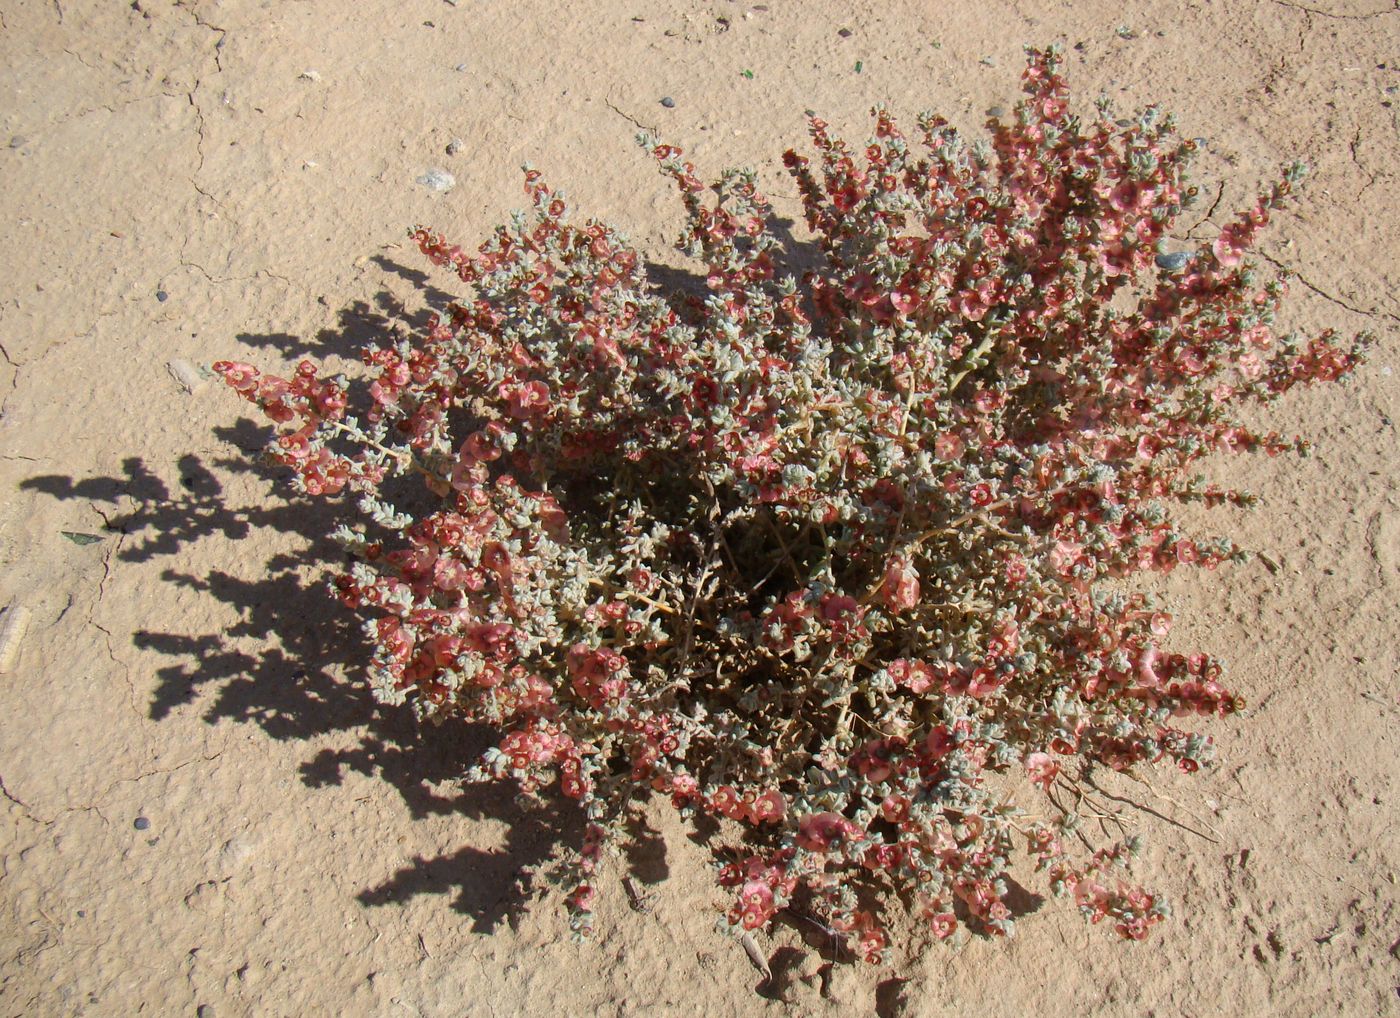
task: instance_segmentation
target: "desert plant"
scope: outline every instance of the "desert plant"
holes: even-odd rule
[[[565,877],[575,929],[588,930],[596,867],[635,798],[657,791],[682,811],[732,819],[718,882],[734,891],[725,922],[736,930],[759,928],[796,897],[872,961],[886,946],[871,900],[898,891],[941,939],[960,928],[1009,933],[1006,872],[1018,842],[1089,918],[1141,939],[1167,908],[1125,876],[1131,842],[1076,859],[1068,850],[1074,817],[1043,798],[1032,812],[1010,806],[1006,789],[1019,777],[1047,790],[1085,762],[1126,771],[1165,761],[1191,772],[1211,756],[1202,720],[1240,709],[1213,657],[1163,650],[1171,619],[1120,578],[1245,559],[1231,539],[1188,536],[1171,517],[1174,502],[1253,504],[1251,494],[1209,485],[1191,470],[1213,451],[1301,450],[1302,441],[1251,432],[1238,414],[1305,381],[1336,380],[1357,366],[1366,337],[1342,347],[1329,332],[1306,343],[1273,329],[1284,284],[1263,278],[1244,255],[1300,175],[1297,168],[1203,245],[1169,253],[1174,223],[1197,194],[1184,178],[1193,149],[1154,108],[1129,121],[1072,114],[1055,52],[1032,51],[1013,118],[989,120],[990,140],[968,145],[942,119],[923,115],[911,146],[884,109],[875,110],[875,139],[855,154],[810,116],[818,162],[787,152],[823,262],[799,279],[780,273],[782,254],[753,172],[729,171],[709,191],[675,147],[640,139],[681,190],[688,221],[680,246],[705,265],[707,295],[659,294],[626,238],[600,222],[572,225],[565,202],[527,166],[524,185],[533,205],[470,255],[426,228],[411,232],[424,254],[471,285],[475,295],[440,310],[423,334],[368,347],[364,409],[350,417],[347,385],[304,361],[287,381],[230,361],[214,365],[228,383],[286,428],[270,450],[309,494],[357,493],[358,517],[335,534],[356,560],[332,585],[345,604],[369,614],[374,694],[432,721],[455,715],[493,726],[500,739],[468,773],[579,801],[588,824]],[[418,476],[417,497],[390,479]]]

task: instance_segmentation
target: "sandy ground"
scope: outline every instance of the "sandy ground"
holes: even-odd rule
[[[8,1015],[403,1015],[1284,1015],[1400,1013],[1396,603],[1400,542],[1395,463],[1400,95],[1400,5],[1383,0],[1199,0],[1177,3],[770,0],[766,3],[242,0],[0,0],[0,218],[5,240],[0,258],[0,601],[30,612],[28,632],[0,686],[0,1005]],[[285,481],[250,457],[267,434],[221,386],[181,387],[166,364],[240,357],[276,369],[306,354],[335,359],[454,288],[404,241],[406,226],[423,220],[472,245],[522,201],[518,164],[529,159],[584,210],[625,228],[657,265],[678,268],[679,201],[632,141],[638,123],[685,147],[708,175],[734,163],[757,166],[782,216],[801,218],[779,154],[803,139],[802,110],[813,107],[856,142],[867,136],[867,107],[882,99],[907,120],[928,107],[975,131],[987,108],[1015,101],[1022,43],[1065,42],[1077,102],[1106,92],[1125,112],[1158,100],[1208,145],[1199,180],[1225,179],[1224,210],[1300,156],[1315,168],[1301,200],[1264,247],[1301,273],[1287,311],[1295,328],[1375,329],[1379,347],[1355,383],[1291,397],[1275,420],[1316,440],[1310,460],[1231,460],[1219,469],[1266,496],[1257,513],[1213,521],[1279,561],[1219,573],[1208,588],[1175,574],[1165,589],[1184,623],[1183,641],[1226,654],[1251,711],[1216,727],[1221,765],[1192,778],[1154,777],[1161,799],[1125,782],[1125,818],[1150,839],[1144,874],[1174,900],[1178,916],[1145,945],[1122,945],[1051,898],[1023,920],[1017,939],[921,953],[907,939],[884,969],[835,964],[788,926],[760,938],[778,976],[766,993],[738,945],[717,933],[707,849],[654,809],[634,851],[610,864],[595,942],[574,946],[554,894],[528,879],[577,821],[455,780],[483,738],[466,726],[419,733],[409,716],[376,708],[356,679],[365,648],[356,626],[322,591],[329,508],[287,502]],[[652,893],[650,915],[629,911],[619,880],[628,871]],[[414,181],[434,166],[455,174],[456,188],[440,195]]]

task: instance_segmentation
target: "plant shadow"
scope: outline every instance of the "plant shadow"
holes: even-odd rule
[[[447,812],[471,819],[491,819],[500,822],[506,832],[505,843],[491,850],[466,845],[454,852],[430,858],[419,856],[407,861],[387,880],[361,891],[355,899],[368,908],[400,905],[416,895],[455,894],[451,908],[473,919],[472,932],[489,935],[505,921],[514,927],[534,895],[539,872],[557,856],[560,844],[576,844],[582,837],[584,823],[581,811],[557,798],[526,801],[496,786],[433,804]]]
[[[503,846],[488,851],[469,847],[434,859],[414,858],[383,883],[357,896],[366,907],[389,906],[417,894],[456,892],[453,908],[475,917],[474,929],[485,933],[526,905],[533,873],[564,846],[581,842],[582,822],[570,803],[523,804],[497,786],[462,786],[462,775],[490,743],[488,728],[459,722],[420,726],[409,708],[378,705],[357,675],[372,651],[359,619],[332,598],[322,573],[306,564],[347,561],[328,536],[344,516],[344,503],[290,492],[285,469],[257,457],[275,432],[269,427],[245,417],[212,432],[232,453],[207,460],[192,454],[179,458],[177,490],[138,456],[124,459],[119,473],[82,479],[56,474],[35,475],[19,487],[60,500],[97,503],[109,534],[119,535],[114,563],[169,561],[208,538],[231,546],[258,533],[274,533],[302,541],[302,551],[273,553],[253,580],[217,568],[201,575],[172,565],[161,572],[161,580],[233,609],[238,621],[209,633],[145,627],[132,633],[132,646],[163,657],[147,707],[148,718],[160,722],[195,709],[206,724],[251,724],[276,741],[307,741],[341,733],[352,743],[348,748],[320,749],[300,765],[300,780],[311,789],[341,784],[348,771],[377,778],[395,789],[413,819],[455,815],[503,821],[509,834]],[[429,315],[453,299],[423,272],[378,255],[373,260],[382,271],[412,284],[428,306],[412,312],[388,290],[340,309],[335,325],[306,338],[283,332],[238,335],[239,345],[283,357],[356,358],[367,344],[425,329]],[[635,821],[626,865],[640,883],[656,884],[669,874],[660,834]],[[649,263],[647,276],[661,292],[702,298],[706,291],[703,275]],[[239,505],[226,494],[221,477],[254,475],[280,488],[276,501]],[[778,233],[790,243],[781,259],[798,269],[813,257],[814,245],[799,245],[783,220]]]

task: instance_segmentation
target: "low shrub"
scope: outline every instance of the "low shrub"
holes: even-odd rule
[[[877,907],[895,890],[941,939],[960,929],[1010,933],[1006,873],[1019,844],[1088,917],[1139,940],[1168,910],[1127,877],[1130,842],[1077,858],[1069,849],[1074,818],[1045,799],[1026,812],[1007,799],[1018,777],[1048,791],[1088,763],[1127,771],[1165,763],[1193,772],[1211,758],[1205,721],[1240,709],[1215,658],[1163,649],[1172,619],[1120,579],[1245,559],[1232,539],[1185,534],[1171,514],[1177,503],[1252,505],[1252,495],[1208,484],[1193,470],[1214,451],[1300,451],[1301,440],[1251,431],[1239,414],[1304,382],[1339,380],[1358,364],[1367,337],[1299,339],[1274,330],[1283,283],[1262,277],[1246,254],[1301,174],[1297,167],[1204,243],[1172,252],[1175,224],[1197,194],[1184,175],[1195,147],[1153,108],[1130,121],[1072,113],[1055,52],[1032,51],[1015,114],[970,146],[940,117],[921,116],[915,145],[877,108],[873,141],[854,152],[811,116],[815,159],[787,152],[821,264],[794,279],[751,171],[730,171],[708,189],[674,146],[641,140],[681,191],[688,219],[681,247],[705,266],[705,296],[658,292],[627,239],[600,221],[573,225],[565,201],[526,167],[531,205],[472,254],[421,227],[411,234],[433,264],[452,270],[473,294],[440,310],[421,334],[366,348],[367,383],[352,417],[350,387],[304,361],[286,381],[237,362],[214,365],[225,381],[284,428],[270,450],[309,494],[354,493],[352,519],[334,535],[356,559],[332,584],[344,604],[365,614],[375,650],[367,672],[376,697],[433,721],[455,715],[492,726],[500,739],[468,773],[577,801],[588,821],[565,878],[575,929],[588,930],[599,860],[636,798],[657,792],[682,812],[734,820],[718,882],[733,894],[724,921],[737,931],[760,927],[797,898],[871,961],[887,946]],[[405,496],[391,481],[413,475],[428,497]]]

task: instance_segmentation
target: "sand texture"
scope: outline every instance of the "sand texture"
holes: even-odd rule
[[[1400,327],[1400,5],[1389,0],[1027,0],[1023,2],[527,0],[0,0],[0,349],[0,601],[28,614],[0,685],[0,1007],[6,1015],[762,1016],[1400,1015],[1400,708],[1396,645],[1400,520],[1395,458]],[[671,246],[683,220],[678,196],[633,141],[640,124],[684,148],[706,177],[734,164],[756,166],[780,218],[802,220],[780,153],[805,143],[804,108],[859,144],[882,100],[906,122],[930,108],[976,134],[987,110],[1016,101],[1023,44],[1064,43],[1075,103],[1106,93],[1125,114],[1155,100],[1208,145],[1196,171],[1220,222],[1296,157],[1313,167],[1299,200],[1267,233],[1262,252],[1296,269],[1284,326],[1377,332],[1374,355],[1351,383],[1296,392],[1259,422],[1313,439],[1312,458],[1229,458],[1216,473],[1263,495],[1261,508],[1204,521],[1276,560],[1163,582],[1182,643],[1223,654],[1251,710],[1213,725],[1220,764],[1200,774],[1113,784],[1126,822],[1149,839],[1142,876],[1171,897],[1177,914],[1144,945],[1123,944],[1055,898],[1033,902],[1015,938],[926,951],[903,935],[884,968],[829,962],[819,939],[784,924],[758,938],[776,973],[765,988],[738,944],[718,933],[709,851],[660,806],[650,810],[632,852],[608,862],[594,942],[572,944],[557,892],[530,877],[579,826],[570,813],[518,804],[508,789],[464,787],[458,777],[485,740],[467,725],[420,732],[407,712],[376,707],[359,680],[366,649],[356,619],[324,592],[334,506],[296,500],[283,473],[255,458],[270,429],[200,368],[225,357],[283,371],[304,355],[349,364],[363,343],[462,290],[406,241],[406,227],[421,221],[472,247],[523,201],[519,164],[531,161],[583,211],[625,229],[664,279],[693,270]],[[631,873],[651,911],[632,911],[620,880]],[[445,193],[417,181],[434,169],[456,179]]]

